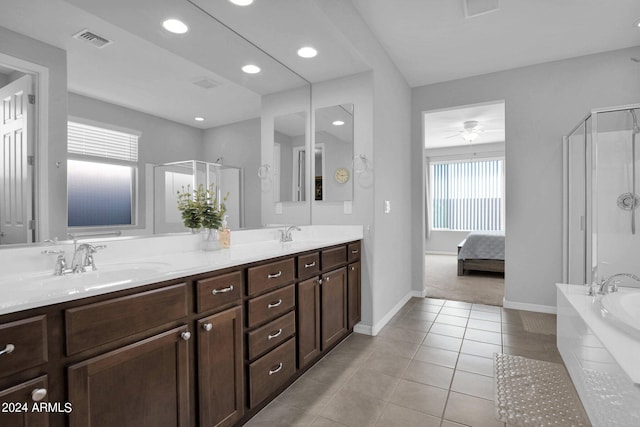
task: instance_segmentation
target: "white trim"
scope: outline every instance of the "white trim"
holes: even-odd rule
[[[528,311],[543,313],[556,314],[557,312],[557,306],[551,306],[535,304],[510,301],[505,298],[503,300],[503,308],[514,309]]]
[[[34,148],[35,162],[35,181],[34,210],[36,214],[36,223],[35,242],[50,238],[49,209],[49,184],[48,167],[49,125],[49,68],[38,64],[8,55],[0,53],[0,63],[10,68],[32,75],[34,80],[34,90],[36,97],[35,113],[36,117],[35,132],[35,139],[36,143]]]
[[[457,254],[456,252],[442,251],[424,251],[425,255],[447,255],[456,256]]]
[[[362,333],[366,333],[375,337],[386,325],[402,308],[411,298],[415,297],[422,298],[426,296],[426,288],[421,291],[412,290],[408,293],[389,311],[385,315],[385,316],[372,327],[367,325],[363,325],[359,327],[357,332]]]

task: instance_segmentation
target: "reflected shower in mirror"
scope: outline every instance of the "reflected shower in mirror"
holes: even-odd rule
[[[274,202],[300,202],[306,200],[306,177],[307,173],[306,156],[306,122],[307,116],[305,112],[298,112],[279,116],[274,118],[274,146],[273,150],[274,188]]]
[[[354,154],[354,139],[353,104],[344,104],[321,108],[315,110],[315,138],[314,151],[315,183],[314,192],[316,201],[340,202],[353,200],[353,192],[352,161]]]

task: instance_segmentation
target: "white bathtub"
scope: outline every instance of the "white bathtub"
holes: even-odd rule
[[[627,427],[640,426],[640,324],[637,330],[622,323],[626,320],[633,323],[634,317],[619,316],[614,319],[606,318],[602,311],[601,296],[588,296],[586,286],[557,284],[557,346],[592,424],[596,427],[622,426]],[[621,287],[619,293],[615,298],[609,298],[608,308],[612,311],[634,308],[624,302],[624,297],[639,298],[640,290]]]

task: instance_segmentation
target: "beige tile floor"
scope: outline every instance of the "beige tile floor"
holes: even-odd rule
[[[404,427],[505,426],[494,417],[493,354],[499,352],[559,363],[561,359],[555,344],[556,336],[529,332],[522,320],[522,312],[494,306],[428,298],[412,298],[375,338],[354,333],[305,374],[250,421],[247,426],[400,426]],[[555,322],[555,315],[537,315],[539,320],[545,321],[548,329],[549,322]]]

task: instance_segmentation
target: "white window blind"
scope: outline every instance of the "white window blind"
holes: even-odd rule
[[[92,126],[75,122],[68,122],[68,152],[74,154],[134,162],[138,161],[138,135]]]
[[[432,164],[431,195],[432,195],[433,221],[432,225],[434,229],[463,230],[467,231],[480,230],[502,230],[504,200],[503,193],[504,186],[503,159],[481,161]]]

